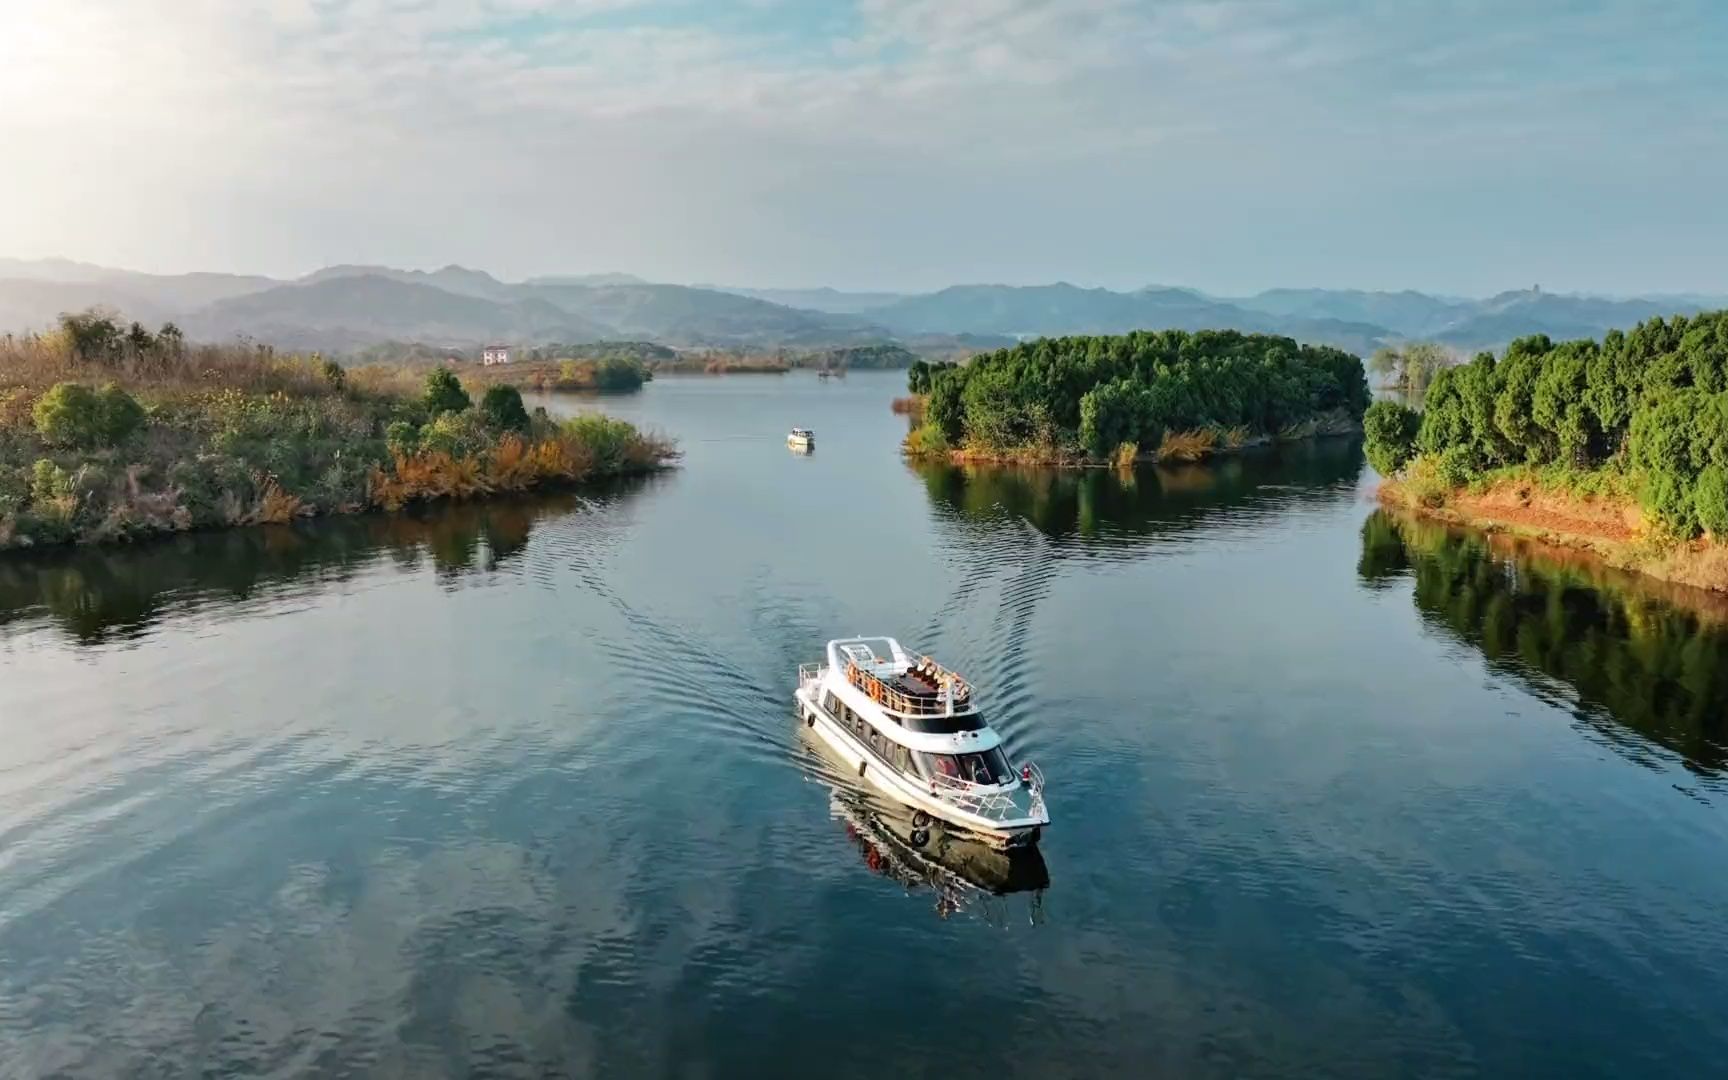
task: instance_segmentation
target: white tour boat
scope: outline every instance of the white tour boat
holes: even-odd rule
[[[794,427],[787,438],[788,445],[793,448],[803,450],[813,448],[814,442],[814,430]]]
[[[965,680],[926,657],[911,655],[892,637],[858,637],[828,642],[825,663],[800,665],[796,702],[800,717],[863,779],[914,810],[914,825],[925,832],[936,821],[1003,848],[1037,842],[1049,819],[1043,798],[1043,775],[1033,763],[1009,764],[1001,739],[977,709],[971,687]]]

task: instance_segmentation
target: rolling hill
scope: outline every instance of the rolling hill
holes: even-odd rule
[[[833,314],[862,315],[906,298],[908,294],[889,292],[848,292],[827,287],[805,288],[754,288],[713,285],[699,285],[698,287],[744,296],[785,306]]]
[[[595,286],[523,286],[525,293],[612,328],[617,336],[640,337],[673,344],[752,346],[834,344],[883,339],[888,334],[862,320],[792,308],[734,294],[679,285],[643,284]]]
[[[550,276],[514,283],[459,265],[424,271],[365,265],[332,265],[292,282],[258,276],[210,273],[154,275],[64,260],[0,259],[0,333],[47,329],[61,313],[101,305],[150,324],[174,320],[196,338],[218,340],[240,335],[289,347],[351,352],[389,341],[460,350],[498,339],[522,345],[629,338],[673,346],[814,350],[897,343],[929,355],[964,355],[1030,337],[1152,329],[1224,329],[1281,334],[1366,355],[1382,344],[1429,339],[1463,351],[1500,347],[1520,336],[1540,332],[1556,339],[1588,338],[1659,315],[1687,314],[1728,303],[1728,299],[1697,295],[1618,299],[1547,293],[1533,288],[1472,300],[1414,292],[1290,288],[1228,300],[1181,287],[1151,286],[1127,292],[1062,283],[1032,286],[968,284],[917,295],[816,289],[715,288],[649,283],[625,274]]]
[[[532,298],[508,302],[459,295],[428,285],[368,274],[328,277],[305,284],[284,285],[215,303],[186,318],[184,328],[195,339],[218,340],[242,335],[288,347],[346,350],[384,340],[466,344],[493,341],[588,340],[609,335],[607,329],[544,300]]]

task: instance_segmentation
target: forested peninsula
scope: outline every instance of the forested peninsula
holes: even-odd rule
[[[408,380],[401,369],[349,369],[315,356],[284,356],[263,345],[194,346],[171,324],[155,332],[96,314],[67,315],[53,334],[0,340],[0,549],[129,539],[189,529],[291,521],[302,516],[399,508],[423,500],[475,498],[662,469],[677,455],[671,444],[620,420],[592,415],[560,422],[538,409],[530,414],[514,386],[465,387],[453,370],[437,366]]]
[[[1653,320],[1596,341],[1553,342],[1543,335],[1518,339],[1498,358],[1489,352],[1436,375],[1420,412],[1392,402],[1375,402],[1365,419],[1368,459],[1385,478],[1382,497],[1441,518],[1518,532],[1594,550],[1612,563],[1667,579],[1728,592],[1728,311]]]
[[[909,372],[909,390],[921,399],[922,423],[907,438],[908,453],[969,459],[1076,465],[1194,458],[1255,443],[1358,431],[1370,395],[1361,359],[1337,349],[1298,344],[1289,338],[1232,331],[1168,331],[1048,338],[981,355],[963,366],[914,364]]]

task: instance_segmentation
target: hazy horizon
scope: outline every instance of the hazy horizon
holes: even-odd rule
[[[133,266],[117,266],[58,254],[22,255],[0,252],[0,262],[48,263],[61,262],[110,271],[170,276],[201,273],[228,274],[244,277],[266,277],[290,284],[318,272],[340,266],[376,267],[396,271],[431,274],[448,268],[485,273],[506,284],[537,278],[626,276],[640,278],[645,284],[664,284],[721,290],[741,289],[764,292],[811,292],[827,289],[844,294],[870,294],[921,295],[951,287],[1031,287],[1067,285],[1082,289],[1102,288],[1120,292],[1149,288],[1169,288],[1195,292],[1219,300],[1248,297],[1279,289],[1397,294],[1410,291],[1441,299],[1479,300],[1510,292],[1528,291],[1535,284],[1545,293],[1599,299],[1656,299],[1687,296],[1717,296],[1728,300],[1728,288],[1718,293],[1708,289],[1649,290],[1619,293],[1551,288],[1544,283],[1511,284],[1505,288],[1477,294],[1461,294],[1391,283],[1373,285],[1288,282],[1240,293],[1219,292],[1179,281],[1146,282],[1124,286],[1053,278],[1021,281],[953,281],[928,289],[896,288],[892,286],[839,287],[826,282],[669,281],[619,269],[549,271],[520,278],[495,273],[490,267],[448,262],[418,267],[357,260],[316,266],[290,274],[269,274],[258,270],[199,267],[148,270]],[[0,278],[7,276],[0,267]]]
[[[277,0],[252,4],[147,0],[0,1],[14,30],[0,40],[0,139],[17,148],[0,203],[0,250],[19,258],[55,257],[157,273],[212,271],[290,278],[341,262],[429,269],[457,263],[510,279],[620,271],[659,281],[755,288],[919,292],[964,282],[1134,288],[1161,282],[1231,297],[1277,287],[1347,288],[1482,297],[1539,283],[1546,292],[1617,296],[1728,293],[1728,218],[1718,207],[1728,162],[1728,11],[1702,0],[1668,4],[1532,2],[1511,10],[1480,0],[1411,5],[1334,0],[1294,7],[1237,0],[859,0],[849,3],[657,0]]]

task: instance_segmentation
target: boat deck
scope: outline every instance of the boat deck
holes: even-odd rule
[[[864,641],[843,643],[839,650],[846,659],[844,670],[847,680],[889,710],[908,715],[942,715],[970,709],[970,688],[963,679],[926,657],[908,657],[895,642],[888,658],[879,657]]]

